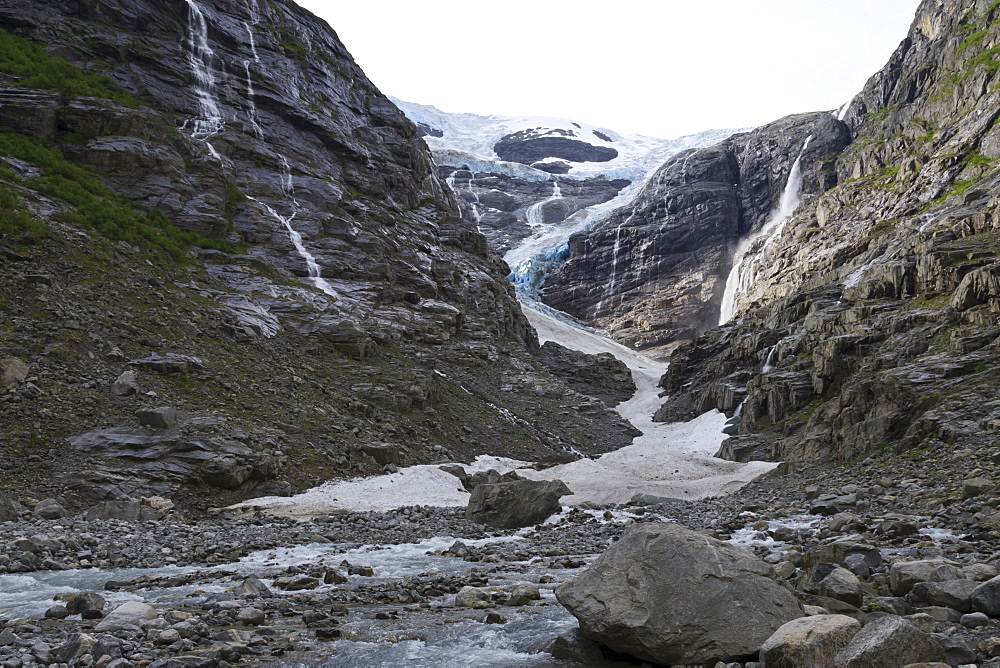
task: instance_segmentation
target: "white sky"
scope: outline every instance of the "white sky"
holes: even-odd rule
[[[758,126],[790,113],[834,109],[850,99],[885,62],[907,32],[920,0],[621,0],[597,3],[580,0],[464,0],[297,0],[330,23],[367,75],[384,93],[451,112],[509,115],[555,116],[601,125],[617,131],[670,138],[707,129]]]

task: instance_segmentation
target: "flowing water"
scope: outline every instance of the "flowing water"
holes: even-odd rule
[[[192,136],[204,142],[214,157],[221,158],[208,139],[222,130],[224,122],[215,94],[216,79],[213,70],[216,59],[216,55],[208,40],[208,25],[201,7],[193,0],[186,0],[188,8],[188,59],[194,80],[194,89],[198,105],[199,116],[192,123],[193,131]]]
[[[809,135],[792,166],[778,205],[771,213],[761,229],[749,235],[740,241],[734,254],[732,268],[726,280],[725,289],[720,311],[719,325],[725,324],[735,315],[738,299],[749,290],[755,279],[762,253],[773,241],[779,237],[785,225],[791,218],[800,204],[802,179],[801,172],[801,160],[812,138]],[[763,238],[763,245],[753,253],[749,252]]]

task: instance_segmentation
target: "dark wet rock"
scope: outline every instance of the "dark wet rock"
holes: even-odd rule
[[[493,484],[481,484],[473,489],[466,511],[466,519],[499,528],[517,528],[536,525],[561,509],[560,497],[573,493],[560,481],[547,481],[517,480],[510,482],[501,482]]]
[[[104,616],[103,612],[106,602],[104,598],[95,592],[89,590],[85,590],[70,597],[66,602],[66,610],[69,615],[74,615],[79,614],[85,619],[99,619]]]
[[[698,663],[710,660],[738,660],[757,653],[764,641],[786,622],[804,615],[793,594],[771,579],[772,568],[745,551],[673,524],[631,526],[617,543],[607,550],[592,566],[557,589],[557,599],[577,617],[584,633],[613,649],[644,660],[675,664]]]
[[[530,165],[541,159],[554,157],[573,162],[606,162],[618,157],[618,151],[609,147],[593,145],[581,140],[557,136],[539,136],[531,129],[502,137],[493,147],[497,155],[503,160]]]

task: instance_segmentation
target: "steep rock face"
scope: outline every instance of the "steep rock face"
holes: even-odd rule
[[[577,448],[605,450],[627,443],[627,426],[600,406],[583,418],[568,406],[594,403],[551,376],[527,351],[536,344],[505,277],[509,270],[458,208],[412,123],[367,80],[328,25],[289,2],[111,0],[64,3],[44,0],[0,6],[0,26],[89,71],[107,76],[128,95],[80,95],[6,74],[0,77],[1,196],[17,205],[14,233],[0,239],[0,313],[0,356],[23,360],[31,374],[7,390],[2,403],[4,486],[34,496],[71,491],[72,503],[160,493],[204,506],[196,490],[212,486],[212,504],[308,486],[330,476],[376,472],[379,466],[361,447],[375,441],[399,445],[403,464],[466,457],[488,451],[530,458]],[[134,232],[119,226],[144,212],[229,245],[223,250],[188,251],[179,261],[145,242],[178,230]],[[153,403],[175,407],[182,418],[166,440],[136,428],[134,412]],[[85,182],[90,198],[52,176]],[[16,224],[38,237],[27,246]],[[6,151],[11,145],[24,150],[17,160]]]
[[[1000,405],[996,397],[1000,326],[997,281],[1000,276],[1000,179],[995,164],[1000,155],[996,54],[1000,30],[1000,11],[993,2],[926,1],[920,7],[912,29],[886,67],[870,80],[845,113],[856,139],[835,159],[841,185],[804,204],[785,227],[779,239],[761,251],[757,279],[739,302],[735,321],[678,348],[662,384],[671,396],[657,417],[670,421],[715,407],[730,413],[742,405],[740,433],[724,450],[797,462],[821,460],[847,461],[890,445],[899,450],[963,441],[978,443],[1000,424]]]
[[[618,150],[607,146],[597,146],[575,138],[576,134],[571,131],[564,131],[568,136],[553,135],[551,131],[540,128],[533,130],[525,130],[502,137],[494,146],[494,150],[501,159],[529,165],[539,162],[549,162],[553,158],[574,162],[608,162],[618,157]]]
[[[612,199],[631,182],[625,179],[590,178],[581,180],[553,178],[543,181],[527,179],[499,171],[487,171],[491,168],[486,164],[484,172],[476,171],[461,159],[457,169],[444,163],[439,168],[439,173],[456,193],[464,219],[475,222],[491,247],[501,253],[505,253],[533,234],[544,228],[558,225],[577,212]]]
[[[802,151],[803,193],[822,193],[837,182],[830,157],[849,142],[848,128],[827,113],[791,116],[748,133],[736,135],[710,148],[684,152],[669,159],[654,175],[634,202],[591,229],[571,237],[569,261],[546,283],[545,303],[610,329],[618,339],[640,348],[654,348],[689,338],[719,323],[719,308],[737,240],[762,228],[785,188],[793,162]]]

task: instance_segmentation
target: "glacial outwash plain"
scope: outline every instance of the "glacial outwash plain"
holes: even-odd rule
[[[10,0],[0,3],[0,667],[159,668],[249,666],[650,666],[880,668],[1000,665],[1000,1],[923,0],[897,50],[856,96],[836,110],[804,110],[755,128],[719,128],[668,140],[558,118],[459,114],[386,96],[369,80],[328,23],[288,0]]]

